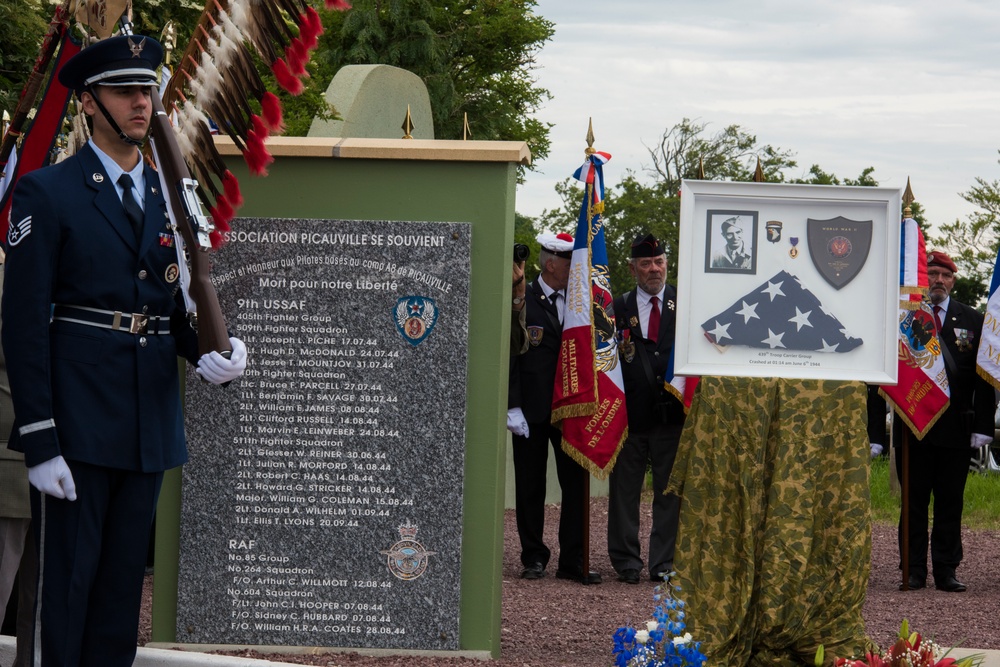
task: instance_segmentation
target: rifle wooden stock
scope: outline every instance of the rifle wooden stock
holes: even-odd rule
[[[151,132],[158,164],[166,190],[167,203],[185,243],[190,265],[190,281],[189,292],[197,307],[197,329],[200,354],[216,351],[228,357],[232,351],[227,330],[215,289],[210,280],[210,254],[211,246],[205,229],[198,229],[198,218],[203,216],[197,197],[184,196],[185,188],[190,193],[193,180],[177,145],[175,136],[158,91],[154,88],[152,92],[152,111]]]

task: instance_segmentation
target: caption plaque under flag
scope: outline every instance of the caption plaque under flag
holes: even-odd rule
[[[807,219],[807,233],[809,253],[814,265],[822,277],[832,286],[838,290],[852,281],[865,265],[872,243],[873,220],[856,221],[840,216],[825,220]]]

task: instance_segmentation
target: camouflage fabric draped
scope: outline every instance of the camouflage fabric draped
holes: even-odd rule
[[[702,644],[710,665],[811,665],[818,644],[824,644],[827,656],[847,656],[868,646],[861,614],[869,575],[871,546],[865,385],[859,382],[702,377],[688,416],[668,489],[683,497],[675,563],[688,607],[688,628]]]

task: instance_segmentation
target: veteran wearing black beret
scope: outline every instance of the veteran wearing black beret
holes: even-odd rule
[[[647,466],[652,470],[654,492],[652,526],[649,538],[646,566],[650,580],[660,581],[672,571],[680,504],[678,496],[663,493],[672,468],[684,419],[683,405],[679,399],[665,390],[664,381],[674,342],[676,303],[676,289],[666,283],[667,261],[664,246],[653,234],[640,233],[632,243],[629,270],[637,286],[614,301],[614,312],[621,342],[619,346],[628,415],[628,436],[620,451],[609,480],[608,546],[610,560],[621,581],[632,584],[639,582],[643,568],[639,536],[639,504]]]

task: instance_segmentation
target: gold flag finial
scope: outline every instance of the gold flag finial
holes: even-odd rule
[[[404,135],[401,139],[413,139],[411,133],[414,127],[412,122],[411,115],[410,106],[408,103],[407,107],[405,119],[403,125],[400,127],[404,130]]]
[[[912,210],[911,205],[915,200],[910,183],[910,179],[908,176],[906,187],[903,194],[902,199],[904,206],[903,214],[904,218],[912,218]]]
[[[471,132],[468,121],[467,112],[463,113],[463,141],[471,137]]]
[[[593,147],[595,139],[594,132],[593,134],[592,117],[588,121],[588,131],[586,137],[586,139],[588,146],[585,150],[585,154],[589,156],[597,151]]]
[[[699,156],[699,160],[698,175],[698,179],[705,180],[705,173],[704,168],[703,157]]]
[[[762,169],[761,162],[758,155],[753,180],[759,183],[765,182],[765,177]]]

